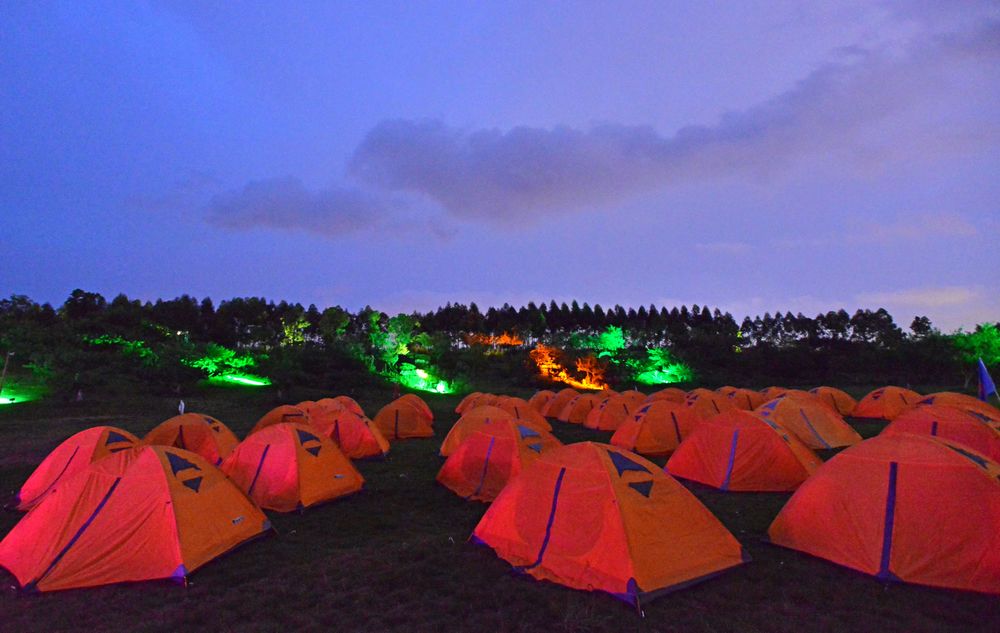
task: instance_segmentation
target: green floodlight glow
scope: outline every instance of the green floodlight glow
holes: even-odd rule
[[[224,374],[215,376],[208,378],[209,383],[218,383],[230,385],[249,386],[254,387],[268,386],[272,383],[268,378],[264,377],[247,374]]]
[[[34,388],[24,387],[15,383],[8,383],[3,386],[3,390],[0,393],[0,406],[13,405],[36,400],[41,397],[41,388]]]
[[[444,380],[434,375],[433,370],[418,368],[409,363],[402,363],[398,375],[387,374],[385,378],[414,390],[444,394],[455,392],[454,387]]]
[[[667,349],[647,349],[647,359],[631,361],[626,363],[634,372],[633,379],[640,384],[655,385],[688,382],[693,379],[693,372],[690,366],[676,360]]]

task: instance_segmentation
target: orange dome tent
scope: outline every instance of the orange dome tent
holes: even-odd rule
[[[635,605],[657,593],[680,587],[708,577],[745,561],[741,546],[726,529],[689,491],[647,459],[605,444],[582,442],[545,452],[506,485],[474,530],[472,541],[485,544],[522,573],[577,589],[606,592]]]
[[[789,390],[779,386],[771,386],[760,390],[760,392],[763,396],[766,402],[778,397]]]
[[[826,386],[821,386],[809,390],[813,394],[843,416],[852,416],[857,403],[854,398],[842,390]]]
[[[340,410],[322,412],[312,416],[312,426],[324,436],[332,440],[349,459],[362,459],[386,456],[390,449],[390,444],[374,424],[366,417],[345,408]]]
[[[1000,594],[1000,471],[999,465],[961,445],[927,436],[903,434],[871,438],[834,456],[795,492],[767,531],[772,542],[816,556],[883,579]]]
[[[708,389],[698,388],[687,393],[686,404],[691,411],[698,417],[702,419],[707,419],[724,412],[736,409],[736,404],[728,398]]]
[[[558,439],[553,436],[546,428],[535,424],[530,420],[522,420],[514,418],[510,413],[493,406],[481,406],[467,411],[452,427],[442,443],[439,454],[444,457],[450,456],[467,437],[477,430],[495,421],[512,421],[532,429],[538,432],[542,442],[546,447],[562,445]]]
[[[668,387],[652,393],[647,396],[645,402],[651,402],[657,400],[664,400],[677,403],[682,403],[686,402],[687,392],[681,389],[673,387]]]
[[[764,404],[755,411],[765,419],[773,422],[795,435],[807,446],[812,449],[828,449],[852,445],[861,441],[861,436],[830,407],[816,399],[808,399],[791,396],[781,396]]]
[[[942,405],[954,407],[972,413],[977,413],[980,420],[988,420],[995,426],[1000,425],[1000,410],[988,403],[971,396],[954,392],[936,392],[923,397],[918,401],[918,405]]]
[[[892,420],[904,411],[916,405],[921,398],[920,394],[908,389],[892,386],[888,386],[874,390],[865,396],[857,404],[852,415],[854,417]]]
[[[476,391],[466,395],[455,408],[455,413],[461,414],[468,408],[472,407],[481,396],[488,395],[481,392]]]
[[[283,512],[301,509],[359,491],[365,481],[348,459],[331,440],[318,434],[315,429],[300,424],[284,423],[267,427],[247,437],[222,464],[221,469],[233,482],[261,507]]]
[[[509,413],[513,418],[529,422],[531,426],[551,431],[552,429],[551,424],[537,411],[521,398],[506,396],[500,396],[492,406],[503,410]]]
[[[664,401],[655,401],[644,405],[630,418],[623,421],[611,438],[610,443],[624,449],[651,456],[662,456],[670,453],[693,431],[699,420],[687,405]]]
[[[995,461],[1000,462],[1000,431],[972,414],[950,406],[938,405],[922,405],[905,411],[883,429],[879,436],[888,436],[900,433],[911,433],[934,436],[967,446]]]
[[[641,402],[636,404],[633,399],[623,395],[606,399],[588,413],[584,421],[584,426],[592,429],[606,431],[614,431],[639,408],[645,405]]]
[[[421,410],[412,403],[400,398],[389,403],[380,409],[372,421],[385,438],[391,441],[398,439],[433,437],[434,433],[432,422]]]
[[[127,431],[112,426],[97,426],[79,432],[66,439],[47,455],[22,486],[11,504],[19,510],[26,511],[37,505],[55,484],[86,468],[91,463],[112,454],[132,448],[140,443],[139,439]]]
[[[541,414],[543,411],[545,406],[550,399],[555,396],[555,392],[548,390],[540,390],[533,394],[528,401],[529,405]]]
[[[239,442],[235,434],[224,424],[211,416],[197,413],[186,413],[168,419],[153,428],[143,439],[143,443],[149,445],[171,446],[192,451],[201,456],[212,464],[217,465],[228,456]]]
[[[310,424],[310,418],[308,413],[303,409],[297,406],[291,405],[281,405],[269,411],[259,419],[251,430],[248,436],[271,425],[286,423],[296,423],[306,425]]]
[[[575,390],[567,387],[561,390],[548,400],[542,413],[546,418],[554,418],[558,416],[569,402],[581,394]]]
[[[434,418],[433,413],[425,401],[417,395],[410,393],[408,393],[401,396],[398,400],[409,403],[414,406],[426,417],[428,421],[432,422]]]
[[[740,388],[734,388],[725,395],[737,409],[748,411],[754,410],[766,401],[763,395],[759,392],[753,390]]]
[[[188,575],[219,555],[271,528],[264,514],[214,466],[190,451],[159,446],[138,446],[101,459],[62,481],[0,541],[0,565],[13,573],[21,587],[28,591],[50,591],[156,579],[186,580]]]
[[[339,395],[332,398],[323,398],[315,402],[315,405],[333,409],[338,409],[343,408],[362,416],[366,416],[365,412],[358,402],[349,396],[343,395]]]
[[[564,422],[575,424],[582,424],[591,410],[598,406],[603,401],[602,397],[596,394],[580,394],[574,398],[564,406],[561,412],[557,415],[557,419]]]
[[[772,422],[767,421],[757,414],[742,410],[733,410],[699,423],[693,432],[678,447],[666,464],[666,471],[671,475],[695,481],[726,491],[790,491],[795,489],[813,473],[822,463],[818,456],[793,435]]]
[[[544,450],[549,450],[562,445],[550,435],[548,444],[542,433],[510,419],[493,420],[469,432],[448,458],[437,475],[437,481],[463,498],[488,502],[493,500],[511,478],[517,475]]]

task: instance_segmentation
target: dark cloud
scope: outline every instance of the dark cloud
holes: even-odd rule
[[[307,189],[300,180],[291,177],[252,181],[241,189],[217,195],[210,201],[207,218],[210,223],[224,228],[245,230],[255,228],[299,229],[330,236],[344,235],[375,227],[383,222],[389,211],[387,203],[378,197],[354,188],[333,188],[314,192]]]
[[[393,120],[380,123],[362,141],[349,163],[349,175],[372,187],[425,195],[456,217],[519,225],[545,214],[568,213],[675,183],[749,173],[758,176],[776,173],[806,154],[867,161],[885,159],[915,150],[924,155],[954,151],[962,144],[996,143],[995,134],[956,136],[944,126],[921,134],[919,148],[901,147],[901,138],[882,138],[885,121],[941,97],[941,87],[958,81],[952,71],[970,59],[978,69],[987,68],[1000,57],[1000,31],[995,23],[974,31],[919,37],[902,51],[851,49],[837,61],[820,67],[783,94],[752,108],[727,114],[714,126],[688,126],[667,137],[649,127],[608,124],[581,130],[567,127],[460,130],[436,120]],[[971,77],[966,87],[979,95],[997,93],[998,75],[991,73],[983,87],[981,74]]]

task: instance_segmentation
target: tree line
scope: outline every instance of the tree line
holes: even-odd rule
[[[953,384],[968,381],[970,360],[979,355],[989,364],[1000,364],[1000,349],[992,356],[997,324],[982,324],[973,332],[941,333],[925,315],[914,318],[905,331],[886,310],[831,311],[811,317],[779,311],[737,321],[731,314],[705,306],[611,306],[583,303],[532,303],[516,308],[507,304],[482,311],[476,304],[450,303],[435,310],[392,318],[367,306],[355,313],[338,306],[323,308],[256,297],[233,298],[219,302],[187,296],[143,302],[120,294],[109,301],[100,294],[77,289],[57,308],[19,294],[0,300],[0,350],[14,353],[17,365],[58,386],[111,382],[126,374],[145,384],[176,385],[195,381],[199,374],[183,360],[206,352],[209,345],[259,354],[261,369],[290,384],[349,379],[378,363],[411,361],[413,355],[468,383],[480,381],[527,383],[534,379],[527,353],[539,341],[565,349],[573,357],[588,354],[580,342],[611,327],[622,328],[629,349],[666,349],[691,366],[702,384],[767,384]],[[513,334],[525,342],[522,346],[487,349],[470,341],[470,334]],[[127,352],[137,341],[156,351],[152,356]],[[410,343],[402,355],[390,347],[405,338]],[[101,346],[94,341],[119,343]]]

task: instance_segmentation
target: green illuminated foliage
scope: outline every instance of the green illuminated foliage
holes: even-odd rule
[[[693,372],[691,368],[673,357],[669,350],[661,348],[647,350],[647,357],[643,359],[632,360],[625,363],[633,370],[633,381],[643,384],[652,385],[686,382],[693,380]]]
[[[299,317],[298,319],[291,322],[281,319],[283,334],[281,342],[281,346],[287,346],[302,345],[305,341],[305,331],[310,325],[309,321],[304,317]]]
[[[991,366],[1000,364],[1000,331],[996,324],[988,323],[978,324],[973,332],[964,332],[960,329],[953,337],[953,342],[965,362],[974,363],[981,357],[985,364]]]
[[[156,365],[159,361],[159,357],[153,350],[149,348],[145,341],[139,340],[130,340],[119,336],[107,335],[103,335],[94,337],[85,336],[84,340],[91,345],[104,346],[118,346],[126,356],[133,356],[138,357],[145,365]]]

